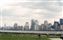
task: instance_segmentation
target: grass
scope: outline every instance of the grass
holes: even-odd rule
[[[4,33],[0,33],[0,40],[51,40],[46,36],[41,36],[40,39],[37,35],[29,34],[14,34]]]

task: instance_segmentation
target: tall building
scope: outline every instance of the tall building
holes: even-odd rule
[[[60,19],[60,30],[63,30],[63,19]]]
[[[60,25],[63,25],[63,19],[60,19]]]
[[[21,26],[21,30],[24,30],[24,28],[25,27]]]
[[[41,24],[40,26],[40,30],[43,31],[44,29],[44,24]]]
[[[56,30],[60,30],[60,26],[59,22],[55,21],[54,24],[54,29]]]
[[[62,30],[63,32],[63,25],[60,25],[60,30]]]
[[[47,30],[48,28],[48,21],[46,19],[44,22],[44,30]]]
[[[24,26],[24,30],[28,31],[29,29],[29,22],[26,22]]]
[[[48,25],[48,21],[46,19],[44,22],[45,27],[46,26]]]
[[[23,26],[19,26],[18,25],[17,30],[23,30]]]
[[[29,30],[29,22],[26,22],[24,28],[24,30]]]
[[[41,30],[39,28],[39,24],[38,20],[35,20],[35,23],[34,30],[39,31],[37,30]]]
[[[35,22],[35,20],[33,18],[31,21],[31,29],[29,30],[34,30]]]
[[[17,29],[18,25],[17,23],[14,23],[14,29],[18,30]]]

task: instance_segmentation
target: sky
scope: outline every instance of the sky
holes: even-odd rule
[[[23,25],[26,23],[24,22],[29,22],[30,23],[32,19],[38,20],[40,25],[42,22],[43,24],[44,20],[46,20],[50,23],[54,23],[52,22],[57,21],[61,18],[63,18],[63,0],[0,0],[0,26],[3,26],[4,24],[9,25],[13,25],[14,23],[18,23],[19,25]]]

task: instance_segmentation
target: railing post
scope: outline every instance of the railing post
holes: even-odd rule
[[[38,37],[40,38],[41,36],[39,33]]]
[[[38,39],[36,40],[41,40],[41,34],[38,34]]]

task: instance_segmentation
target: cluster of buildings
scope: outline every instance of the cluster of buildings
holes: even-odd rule
[[[63,29],[63,19],[60,19],[58,23],[58,21],[54,21],[54,23],[53,24],[49,23],[48,23],[47,19],[45,22],[44,20],[44,24],[39,25],[37,20],[31,20],[31,29],[29,30],[33,30],[42,31],[62,31]]]
[[[24,26],[20,26],[16,23],[12,26],[14,27],[9,27],[11,26],[7,27],[5,24],[4,27],[0,28],[2,30],[16,30],[29,31],[63,31],[63,19],[58,20],[60,21],[54,21],[54,23],[53,24],[49,23],[48,23],[47,19],[45,22],[44,20],[44,23],[39,25],[39,24],[38,20],[31,20],[31,26],[29,26],[29,22],[26,22]]]

